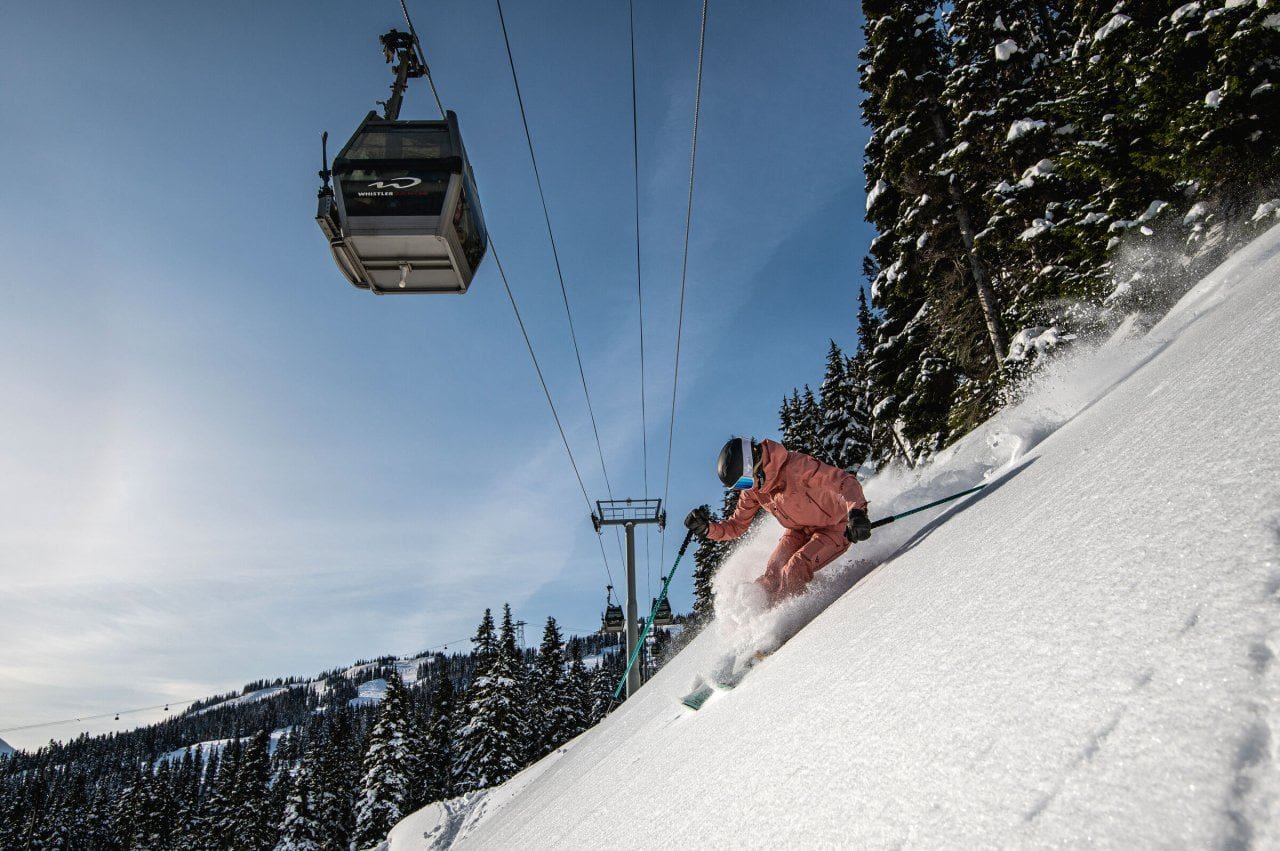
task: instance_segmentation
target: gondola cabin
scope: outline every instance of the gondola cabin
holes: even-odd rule
[[[656,626],[665,626],[674,624],[674,616],[668,599],[664,596],[661,601],[653,600],[656,607],[653,618],[653,624]]]
[[[473,177],[454,112],[448,111],[445,120],[388,120],[371,111],[333,161],[334,192],[321,194],[317,218],[339,268],[353,285],[379,293],[465,293],[487,249],[487,234]]]
[[[620,605],[612,604],[608,604],[602,618],[601,633],[620,633],[625,631],[625,616]]]

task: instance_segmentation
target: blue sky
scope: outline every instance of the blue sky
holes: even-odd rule
[[[470,635],[484,608],[508,602],[531,625],[553,615],[570,628],[597,624],[606,581],[593,529],[490,258],[465,296],[378,298],[350,287],[335,269],[313,220],[321,129],[339,146],[391,81],[376,36],[400,22],[398,3],[264,3],[231,1],[203,4],[46,2],[9,8],[0,41],[0,140],[7,199],[0,212],[0,581],[7,608],[0,626],[0,728],[193,697],[262,677],[311,673],[361,657],[407,652]],[[720,496],[713,458],[729,433],[775,434],[778,401],[794,384],[820,380],[828,337],[852,348],[860,259],[866,250],[856,69],[860,17],[855,3],[711,3],[666,550],[669,562],[687,509]],[[640,188],[648,421],[640,421],[627,6],[619,1],[508,2],[505,10],[615,497],[644,495],[642,435],[648,434],[648,492],[662,495],[700,3],[637,2]],[[441,0],[409,4],[446,106],[458,112],[486,214],[593,500],[606,495],[493,3]],[[435,117],[428,90],[411,86],[403,117]],[[19,746],[75,733],[72,725],[3,735]],[[692,604],[687,568],[672,586],[677,611]],[[605,540],[615,581],[623,584],[619,545]],[[655,588],[661,569],[654,535],[647,578]]]

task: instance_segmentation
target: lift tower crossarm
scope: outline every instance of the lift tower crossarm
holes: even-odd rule
[[[638,617],[638,607],[636,595],[635,528],[636,524],[658,524],[660,528],[665,527],[666,518],[661,499],[597,500],[597,513],[592,515],[592,521],[598,534],[606,525],[621,525],[625,527],[627,558],[627,583],[628,597],[626,627],[626,651],[628,660],[634,657],[639,636]],[[634,666],[628,670],[626,684],[628,697],[640,687],[640,669]]]

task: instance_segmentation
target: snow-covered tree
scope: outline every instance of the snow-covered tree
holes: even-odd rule
[[[259,731],[252,736],[244,747],[238,768],[234,792],[234,806],[232,818],[224,835],[236,837],[236,847],[246,849],[269,849],[273,847],[277,837],[278,819],[268,806],[270,778],[269,735],[266,731]]]
[[[822,443],[821,434],[823,419],[822,409],[811,388],[806,384],[800,398],[796,428],[796,435],[797,450],[806,454],[817,456],[822,455]]]
[[[709,623],[714,614],[714,599],[713,580],[721,559],[721,547],[719,543],[708,538],[704,538],[698,541],[694,554],[694,569],[693,573],[694,595],[693,614],[699,623]],[[710,505],[702,506],[710,512]]]
[[[423,777],[423,802],[428,803],[453,797],[458,793],[455,736],[458,721],[455,690],[447,672],[442,672],[436,683],[432,697],[430,718],[424,745],[422,773]]]
[[[590,677],[583,660],[581,640],[575,637],[569,641],[570,662],[566,680],[566,693],[568,702],[574,709],[574,726],[569,735],[570,739],[586,731],[589,725],[590,703]]]
[[[592,672],[590,680],[588,717],[590,726],[596,724],[608,714],[619,700],[625,699],[625,691],[616,701],[613,695],[621,679],[626,662],[620,648],[618,652],[607,653],[603,655],[601,664]]]
[[[862,463],[868,452],[867,415],[865,408],[866,389],[860,372],[853,368],[853,360],[845,356],[833,339],[829,348],[825,377],[821,387],[821,404],[822,421],[820,430],[821,452],[816,457],[827,463],[845,470],[856,470]],[[865,298],[859,294],[865,309]]]
[[[407,812],[407,804],[411,795],[411,785],[419,770],[413,746],[414,733],[411,724],[411,700],[395,668],[387,674],[386,694],[379,707],[376,722],[368,740],[355,809],[356,819],[355,840],[361,846],[376,845],[389,831]]]
[[[326,716],[326,723],[320,733],[321,739],[316,747],[317,755],[314,767],[314,779],[310,801],[323,846],[327,849],[345,849],[349,844],[355,825],[353,802],[356,797],[363,753],[356,729],[356,718],[344,702]]]
[[[492,636],[492,616],[488,611],[477,637],[477,652],[486,641],[492,648],[482,663],[478,652],[476,675],[466,694],[467,723],[460,730],[457,737],[460,772],[460,788],[467,791],[486,788],[504,782],[523,767],[527,751],[528,729],[525,718],[526,711],[525,674],[522,655],[516,644],[509,605],[504,607],[501,634],[495,642]]]
[[[242,759],[243,748],[238,728],[216,758],[216,775],[209,778],[211,789],[201,810],[196,846],[201,849],[223,849],[232,847],[239,830],[238,817],[241,800],[239,784],[243,776],[240,766]]]
[[[308,732],[307,743],[296,768],[292,773],[292,782],[285,803],[279,831],[279,837],[275,851],[320,851],[328,847],[324,826],[315,806],[322,797],[322,791],[319,787],[320,779],[321,755],[327,743],[322,724],[312,723]]]
[[[702,539],[694,553],[694,599],[693,614],[699,625],[709,623],[714,616],[714,577],[733,543]],[[730,489],[725,491],[719,513],[713,512],[713,519],[720,520],[731,515],[736,508],[740,492]]]
[[[973,423],[952,419],[955,391],[964,381],[987,377],[997,370],[1001,336],[1000,309],[987,267],[977,252],[979,229],[985,220],[952,160],[967,151],[955,141],[954,119],[940,100],[951,62],[939,28],[939,4],[930,0],[911,0],[905,4],[883,0],[864,0],[866,46],[860,54],[864,120],[873,128],[866,150],[867,218],[879,232],[871,244],[872,300],[885,314],[867,371],[880,399],[875,407],[876,458],[913,461],[943,446],[955,431]]]
[[[532,705],[534,720],[531,731],[531,758],[535,759],[549,752],[572,737],[581,726],[581,708],[572,698],[567,677],[563,638],[554,618],[549,616],[531,677]]]

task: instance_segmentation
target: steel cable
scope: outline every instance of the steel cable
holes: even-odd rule
[[[680,291],[677,324],[671,407],[668,435],[668,444],[663,501],[665,505],[668,501],[677,397],[683,319],[687,276],[687,268],[694,194],[696,162],[707,16],[709,0],[703,0],[698,49],[690,166],[689,173],[686,218],[684,233]],[[665,558],[665,526],[661,533],[660,558]]]
[[[589,511],[593,514],[594,510],[559,416],[532,345],[528,332],[510,286],[491,235],[488,240],[489,249],[492,254],[519,327],[542,389],[552,413],[572,468]],[[596,534],[610,586],[614,584],[602,540],[602,535]]]
[[[418,55],[419,60],[423,67],[425,76],[442,118],[446,118],[446,113],[432,77],[425,55],[410,16],[405,0],[400,0],[400,5]]]
[[[633,160],[636,273],[639,334],[640,388],[642,435],[642,465],[644,498],[649,500],[647,437],[646,380],[641,252],[640,215],[640,192],[638,158],[638,124],[634,0],[629,0],[629,24],[631,79],[631,101],[633,125]],[[652,595],[650,539],[652,531],[646,526],[645,534],[646,594]]]
[[[588,388],[585,372],[555,238],[531,134],[503,12],[501,0],[496,0],[499,19],[533,171],[541,203],[557,276],[565,310],[579,373],[608,496],[612,500],[613,496],[596,419]],[[618,544],[620,557],[622,557],[622,546],[620,534],[614,534]]]
[[[525,325],[491,236],[486,240],[492,253],[540,384],[552,413],[576,479],[579,485],[590,514],[594,514],[594,510],[556,408],[553,401]],[[425,55],[410,16],[405,0],[399,0],[401,8],[424,69],[424,73],[442,117],[446,114],[426,61]],[[601,535],[597,535],[609,585],[613,584],[608,558],[603,546]],[[559,273],[558,255],[555,262]],[[564,301],[568,312],[567,294]],[[582,366],[579,354],[579,368],[581,373]],[[592,424],[595,429],[594,415],[592,412]],[[524,114],[523,103],[521,102],[522,119]],[[599,437],[596,431],[597,445],[599,449]],[[564,284],[561,278],[561,288],[564,293]],[[573,344],[577,352],[576,336]],[[621,542],[619,538],[619,551],[621,556]],[[506,39],[505,23],[502,28]],[[544,197],[543,203],[545,215],[546,205]],[[572,333],[572,319],[570,315],[570,325]],[[555,247],[553,239],[552,246],[554,255]],[[541,194],[541,183],[539,178],[539,190]],[[590,412],[590,400],[588,395],[588,406]],[[499,14],[501,20],[501,8],[499,4]],[[512,64],[513,77],[516,72]],[[530,150],[532,156],[532,144],[530,140]],[[584,393],[586,387],[583,374]],[[603,456],[601,452],[601,461],[603,469]],[[528,139],[527,121],[525,128]],[[547,222],[550,233],[549,215]],[[509,42],[507,49],[510,58]],[[606,486],[608,481],[606,471]],[[535,160],[534,168],[537,173]]]

